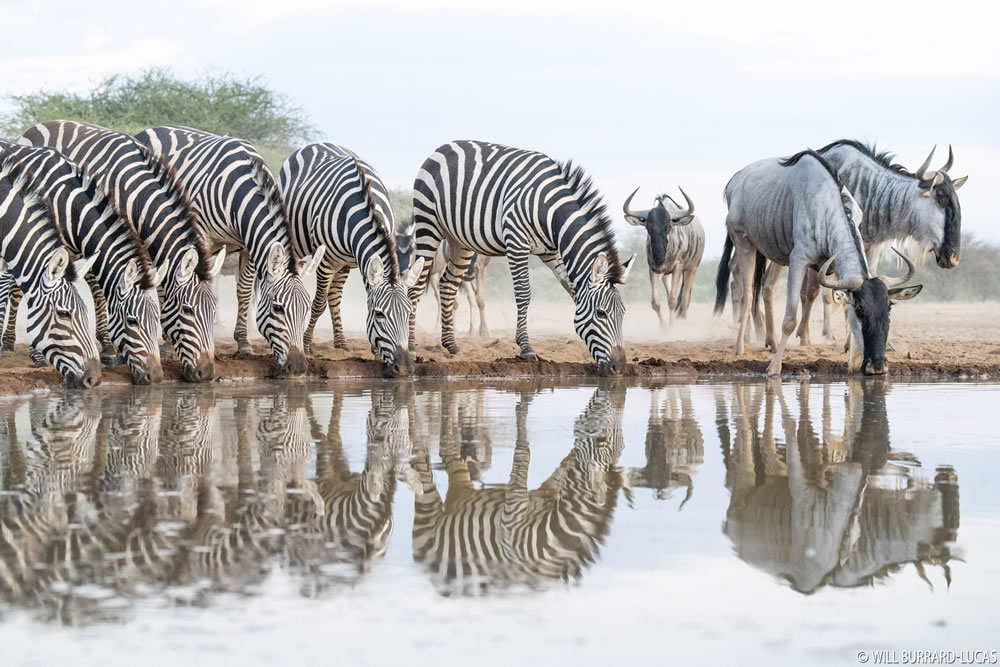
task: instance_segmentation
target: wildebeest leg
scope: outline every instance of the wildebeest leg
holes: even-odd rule
[[[649,272],[649,276],[651,291],[651,306],[658,316],[659,323],[662,328],[666,329],[666,325],[661,310],[661,306],[658,294],[657,285],[659,276],[651,270]]]
[[[485,286],[486,272],[489,258],[480,255],[478,261],[475,273],[474,282],[474,288],[477,307],[479,314],[479,337],[487,337],[490,335],[485,313],[486,302],[485,297]]]
[[[823,306],[823,325],[822,334],[825,340],[835,340],[831,327],[832,306],[833,296],[832,290],[825,287],[821,289],[821,295]]]
[[[683,268],[683,277],[681,291],[677,313],[678,319],[686,319],[690,303],[694,280],[697,270],[697,265]]]
[[[335,269],[324,259],[317,268],[316,277],[316,291],[311,306],[309,321],[303,335],[304,352],[308,355],[312,355],[312,346],[315,327],[319,318],[326,309],[330,282]]]
[[[334,344],[336,348],[343,349],[348,349],[345,338],[340,310],[344,286],[350,274],[350,267],[346,266],[342,266],[333,276],[328,293],[328,306],[332,321],[334,336]]]
[[[538,359],[530,343],[527,328],[527,314],[531,296],[528,265],[529,253],[523,250],[508,248],[508,259],[514,287],[515,299],[517,307],[516,341],[520,349],[520,356],[525,359],[532,360]]]
[[[250,306],[253,299],[255,269],[248,250],[244,249],[240,252],[239,269],[239,275],[237,285],[238,306],[236,323],[234,331],[234,338],[238,346],[237,357],[252,354],[252,349],[248,341],[248,332],[247,325]]]
[[[466,299],[469,306],[469,325],[468,334],[471,338],[474,335],[476,311],[477,308],[475,300],[474,288],[471,283],[471,279],[467,279],[462,281],[461,288],[466,297]],[[457,300],[456,302],[456,309],[457,307]]]
[[[738,265],[740,278],[736,281],[739,287],[740,299],[740,310],[739,327],[734,352],[738,356],[743,354],[745,347],[745,339],[751,313],[752,292],[753,288],[752,281],[753,268],[756,257],[756,250],[747,240],[741,243],[737,242],[733,255],[730,260],[732,266],[733,261]]]
[[[818,272],[808,268],[804,281],[801,294],[802,314],[797,334],[800,339],[800,344],[804,346],[810,345],[809,326],[809,321],[811,313],[811,309],[819,293],[821,287],[818,281]]]
[[[774,262],[770,262],[764,275],[761,297],[764,307],[765,341],[765,348],[775,352],[776,346],[774,327],[774,297],[777,285],[787,268]]]
[[[679,267],[675,266],[673,271],[670,274],[670,278],[671,286],[667,293],[670,323],[672,325],[679,300],[681,296],[681,286],[682,274]],[[664,281],[668,278],[665,274]]]
[[[786,310],[782,328],[782,336],[773,359],[768,368],[767,375],[773,377],[781,376],[782,356],[789,337],[794,333],[796,326],[796,320],[800,294],[807,266],[803,259],[793,254],[790,260],[788,274],[788,283],[786,299]]]
[[[455,309],[455,301],[458,289],[461,284],[473,257],[474,251],[463,248],[453,242],[449,247],[449,254],[447,258],[447,264],[440,280],[440,295],[441,339],[443,347],[451,354],[456,354],[459,349],[455,340],[454,327]]]

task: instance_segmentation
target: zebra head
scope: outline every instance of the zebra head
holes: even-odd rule
[[[609,260],[606,253],[602,252],[597,255],[592,265],[590,274],[576,291],[576,308],[574,322],[577,333],[583,340],[597,363],[599,374],[605,376],[610,373],[619,374],[623,372],[626,362],[623,344],[622,323],[625,307],[617,286],[609,278]],[[635,258],[634,254],[622,265],[621,284],[625,282]]]
[[[213,329],[217,310],[217,297],[209,279],[220,272],[225,258],[225,248],[217,254],[208,271],[203,274],[198,271],[200,261],[199,250],[193,246],[189,246],[181,254],[175,270],[164,288],[163,310],[162,317],[165,336],[170,342],[181,363],[183,379],[190,382],[210,381],[215,378]]]
[[[114,344],[121,351],[131,371],[134,384],[141,385],[161,382],[163,376],[160,360],[159,343],[162,331],[159,302],[156,289],[164,277],[168,267],[163,264],[150,280],[144,277],[137,261],[133,259],[128,262],[112,294],[107,295],[109,315],[109,333]]]
[[[410,266],[405,276],[387,275],[382,256],[376,255],[369,261],[365,272],[368,296],[367,301],[368,310],[367,331],[373,354],[384,362],[386,373],[392,376],[407,376],[414,368],[408,349],[408,325],[412,307],[409,290],[416,285],[424,266],[424,258],[419,258]],[[390,275],[395,271],[390,269]]]
[[[325,246],[320,245],[312,256],[301,259],[297,265],[291,265],[286,247],[278,240],[270,245],[264,272],[258,272],[256,282],[259,296],[256,315],[258,328],[270,345],[276,363],[275,376],[300,376],[306,373],[308,365],[304,350],[303,335],[310,311],[310,299],[302,279],[316,270],[325,252]]]
[[[24,292],[28,310],[27,331],[29,342],[64,376],[67,387],[88,388],[98,385],[101,380],[101,370],[96,341],[91,328],[87,309],[73,282],[78,277],[86,274],[96,257],[82,259],[70,264],[68,250],[60,247],[52,254],[39,280],[34,281],[31,287]]]

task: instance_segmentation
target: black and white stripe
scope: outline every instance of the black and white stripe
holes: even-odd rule
[[[372,350],[394,375],[405,374],[413,368],[408,349],[407,327],[412,308],[407,290],[414,285],[423,267],[423,261],[418,259],[404,277],[400,276],[392,233],[394,222],[385,187],[373,168],[348,149],[329,143],[308,145],[293,153],[283,165],[280,174],[281,190],[288,208],[293,248],[297,257],[304,257],[322,247],[327,248],[317,271],[317,288],[304,338],[306,353],[310,351],[315,324],[329,303],[337,347],[346,348],[340,314],[343,287],[351,268],[360,268],[367,294],[367,331]]]
[[[26,297],[28,342],[64,376],[67,384],[80,387],[93,387],[101,381],[101,370],[96,343],[90,325],[88,311],[73,282],[89,270],[97,256],[71,263],[69,253],[63,244],[49,204],[32,191],[27,174],[9,159],[0,160],[0,267],[10,272],[14,281]]]
[[[302,375],[308,369],[303,347],[304,326],[310,301],[302,279],[315,269],[323,254],[322,245],[311,258],[296,261],[290,240],[288,214],[274,179],[258,153],[248,142],[184,127],[157,127],[140,132],[138,139],[171,164],[190,196],[204,234],[212,245],[240,251],[240,272],[237,291],[240,307],[234,336],[241,352],[250,352],[247,331],[247,314],[254,287],[259,293],[256,316],[258,328],[269,344],[276,362],[278,374]]]
[[[104,347],[104,353],[113,360],[120,352],[132,371],[135,384],[147,384],[162,380],[158,345],[161,333],[159,301],[155,291],[164,271],[154,273],[151,269],[149,256],[134,230],[121,218],[101,187],[93,178],[53,149],[22,146],[0,141],[0,154],[14,161],[25,169],[34,190],[50,201],[55,223],[66,246],[76,256],[96,256],[96,262],[86,278],[92,290],[96,307],[98,340]],[[0,301],[0,306],[10,303],[5,340],[13,339],[17,307],[21,294],[14,289],[9,302]]]
[[[181,361],[183,378],[190,381],[212,380],[215,374],[213,329],[218,301],[211,285],[211,278],[221,270],[223,255],[218,256],[210,263],[205,244],[197,228],[194,213],[184,191],[175,181],[170,169],[130,136],[93,125],[71,121],[54,121],[37,125],[26,132],[19,143],[54,148],[97,178],[118,210],[134,228],[146,246],[154,266],[167,268],[161,284],[161,318],[164,334]]]
[[[544,154],[476,141],[456,141],[439,147],[423,164],[414,183],[414,214],[417,254],[426,260],[422,276],[410,295],[415,305],[426,289],[431,261],[443,237],[450,241],[448,267],[441,279],[442,345],[456,354],[453,301],[474,252],[486,256],[507,256],[511,268],[518,311],[516,340],[524,358],[535,359],[527,334],[527,311],[530,299],[528,258],[536,254],[553,271],[576,302],[575,327],[603,373],[623,371],[625,361],[621,325],[625,308],[616,285],[625,281],[634,257],[620,263],[608,217],[599,196],[580,168],[557,162]],[[414,345],[415,316],[411,315],[410,346]]]

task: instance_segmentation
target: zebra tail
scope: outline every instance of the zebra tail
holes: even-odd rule
[[[731,237],[727,234],[721,258],[720,259],[716,281],[716,299],[714,311],[714,315],[718,316],[723,312],[728,295],[730,270],[730,263],[734,246]]]

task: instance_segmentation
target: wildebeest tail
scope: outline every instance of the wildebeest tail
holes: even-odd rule
[[[732,255],[734,245],[728,233],[720,260],[716,280],[716,299],[714,311],[714,315],[720,315],[724,309],[728,295],[730,270],[730,262]]]
[[[767,261],[764,255],[759,250],[756,254],[755,261],[753,281],[752,313],[755,319],[759,312],[759,303],[763,285],[763,280]]]

